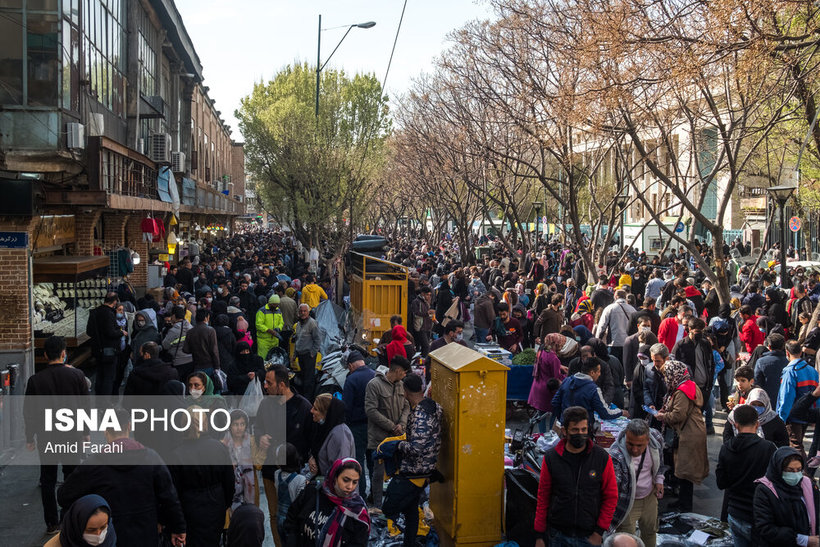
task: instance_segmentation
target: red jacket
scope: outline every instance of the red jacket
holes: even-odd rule
[[[765,336],[756,324],[757,316],[753,314],[743,325],[739,337],[741,341],[745,344],[747,352],[752,353],[757,346],[763,344]]]
[[[547,530],[551,518],[553,528],[563,531],[572,527],[572,523],[576,523],[580,527],[574,531],[589,535],[596,532],[602,535],[610,526],[618,502],[618,488],[611,458],[605,450],[588,441],[585,458],[581,465],[579,477],[573,477],[563,457],[567,440],[563,439],[551,450],[546,453],[542,465],[537,496],[537,505],[534,526],[535,533],[544,534]],[[559,498],[564,501],[550,512],[550,501]],[[594,486],[598,483],[599,493],[588,489]],[[553,493],[554,486],[562,492]],[[596,508],[593,498],[597,498],[598,503]]]
[[[658,331],[658,336],[657,334],[658,341],[666,345],[670,352],[672,351],[678,339],[677,337],[679,329],[679,324],[676,315],[665,319],[661,322]],[[684,336],[686,336],[685,328],[684,330]]]

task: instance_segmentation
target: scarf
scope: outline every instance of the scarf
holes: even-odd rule
[[[663,408],[664,412],[670,412],[674,393],[678,388],[682,388],[685,383],[691,381],[687,366],[683,363],[673,359],[668,359],[664,366],[664,377],[667,388],[667,393]],[[684,390],[685,393],[689,390]]]
[[[406,341],[407,341],[405,328],[401,325],[396,325],[391,332],[391,340],[389,344],[387,344],[386,349],[388,364],[397,355],[407,358],[406,350],[404,346]]]
[[[361,476],[361,469],[357,461],[353,458],[337,459],[321,486],[322,493],[336,506],[319,534],[319,544],[325,547],[334,547],[341,544],[344,525],[347,519],[351,518],[362,523],[370,530],[370,519],[365,502],[360,496],[358,487],[348,498],[339,497],[336,493],[335,488],[336,480],[340,473],[343,465],[350,462],[355,462]]]
[[[82,538],[89,518],[100,508],[105,508],[109,516],[108,526],[105,539],[101,545],[103,547],[112,547],[116,545],[117,539],[111,516],[111,509],[105,499],[98,495],[91,494],[81,497],[74,502],[64,514],[59,537],[59,544],[63,547],[88,547],[88,543]]]

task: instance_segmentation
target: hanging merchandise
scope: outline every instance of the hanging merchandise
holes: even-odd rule
[[[138,252],[134,251],[132,251],[131,255],[131,259],[134,266],[139,265],[141,261],[141,258]]]
[[[148,216],[141,221],[141,231],[143,235],[143,241],[151,243],[158,243],[164,240],[165,234],[165,228],[161,220]]]
[[[141,221],[141,227],[142,237],[143,241],[149,242],[153,242],[155,235],[159,235],[155,233],[156,226],[154,222],[154,219],[149,216],[145,218]]]
[[[167,238],[168,254],[175,254],[177,245],[178,245],[178,240],[174,232],[170,232]]]
[[[171,226],[177,225],[178,223],[176,216],[172,214],[169,224]]]
[[[131,250],[126,248],[120,248],[116,250],[117,268],[117,275],[124,276],[133,272],[134,268],[132,259]]]

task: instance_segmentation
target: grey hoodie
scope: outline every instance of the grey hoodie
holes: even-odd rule
[[[186,337],[193,327],[187,320],[183,319],[172,326],[168,331],[162,342],[163,348],[171,354],[173,358],[173,364],[175,367],[190,363],[192,362],[192,355],[183,351],[183,348]]]

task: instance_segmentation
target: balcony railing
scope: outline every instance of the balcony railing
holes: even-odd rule
[[[158,165],[147,157],[104,137],[91,137],[89,141],[89,178],[91,189],[113,194],[161,201],[157,186]],[[244,204],[236,201],[212,188],[196,185],[195,200],[183,199],[183,205],[195,210],[199,209],[222,212],[229,214],[244,214]],[[183,180],[175,180],[179,197],[185,198],[183,191]]]

